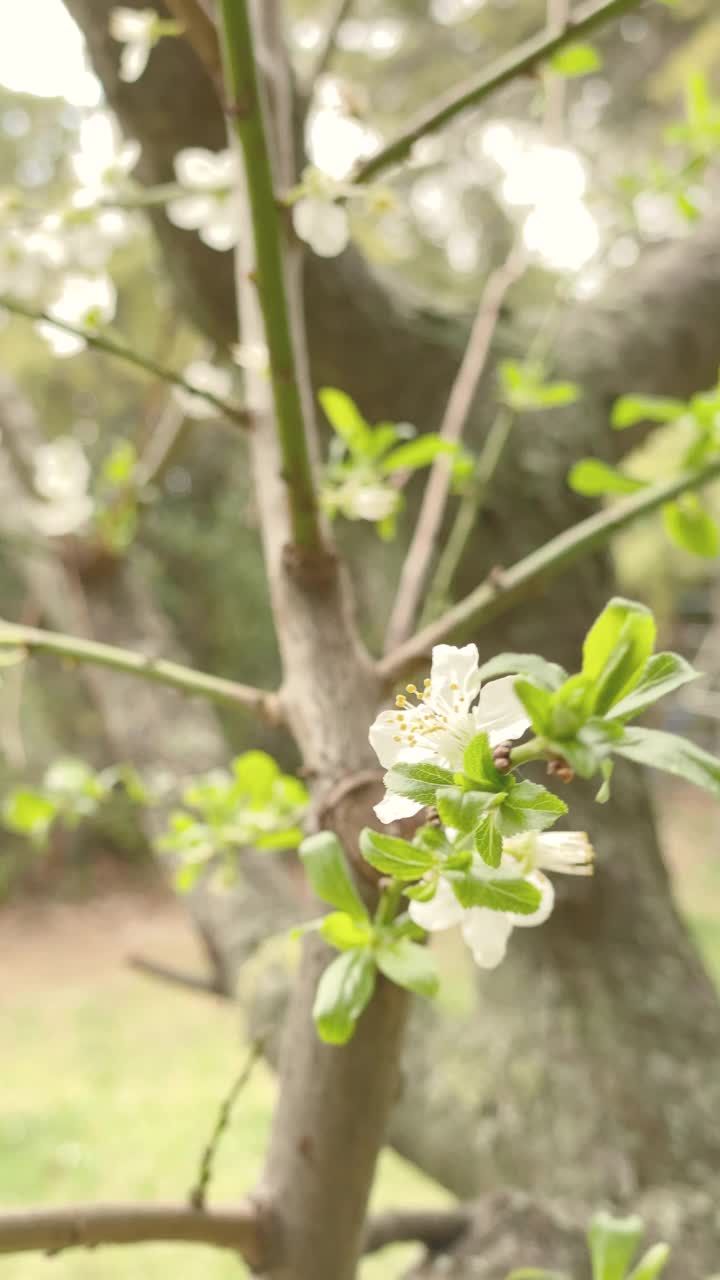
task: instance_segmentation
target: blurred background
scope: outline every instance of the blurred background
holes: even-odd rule
[[[207,792],[194,797],[212,847],[208,772],[254,748],[270,752],[290,775],[298,764],[289,741],[233,712],[110,673],[45,658],[3,668],[0,695],[0,768],[4,828],[0,836],[0,969],[4,1078],[0,1110],[0,1200],[7,1205],[122,1196],[172,1199],[190,1187],[216,1111],[294,956],[284,930],[298,914],[290,855],[278,854],[278,884],[268,911],[267,862],[249,863],[239,887],[205,871],[173,887],[190,846],[167,838],[168,817],[200,775]],[[350,201],[353,253],[398,310],[442,346],[465,332],[490,271],[520,242],[527,262],[499,317],[498,354],[517,363],[539,350],[546,375],[571,377],[579,395],[559,411],[525,402],[523,479],[514,479],[512,448],[499,478],[499,502],[518,504],[512,529],[500,528],[493,500],[447,593],[460,594],[493,567],[532,547],[537,532],[532,483],[551,492],[550,531],[592,511],[592,503],[567,489],[567,468],[581,456],[622,454],[626,474],[659,477],[675,464],[683,433],[677,422],[611,436],[612,401],[623,393],[688,396],[712,390],[720,356],[717,196],[720,140],[720,18],[713,0],[638,5],[547,83],[531,75],[419,145],[375,201]],[[244,447],[236,432],[140,369],[62,343],[57,334],[0,309],[0,586],[2,618],[111,641],[270,688],[280,677]],[[202,316],[177,303],[176,285],[139,198],[143,161],[111,111],[78,27],[61,0],[0,1],[0,291],[71,318],[97,306],[114,331],[145,357],[202,380],[224,397],[242,399],[242,374]],[[299,84],[310,84],[307,156],[339,181],[423,104],[544,25],[544,6],[522,0],[354,0],[324,52],[335,5],[287,0],[288,41]],[[668,542],[658,515],[615,541],[611,555],[621,591],[655,608],[664,646],[693,660],[707,678],[670,698],[663,723],[715,752],[720,748],[720,585],[712,533],[699,555]],[[714,981],[720,983],[720,868],[716,804],[665,777],[651,795],[675,901]],[[0,1260],[2,1277],[112,1280],[129,1274],[213,1280],[236,1274],[240,1265],[220,1254],[158,1245],[148,1249]],[[386,545],[366,520],[336,525],[360,589],[366,641],[377,648],[407,543],[407,525]],[[261,1063],[241,1097],[218,1159],[212,1193],[231,1200],[259,1170],[273,1096],[272,1072]],[[318,355],[319,379],[346,386],[373,421],[385,414],[418,427],[416,375],[388,349],[381,374],[375,352],[359,352],[344,384],[335,357]],[[451,1192],[394,1153],[384,1155],[376,1203],[445,1203]],[[446,982],[438,1016],[448,1035],[472,1010],[476,990],[461,949],[449,940],[440,953]],[[481,441],[498,383],[493,363],[467,448]],[[365,1263],[366,1279],[398,1275],[410,1249]],[[355,343],[351,275],[333,323]],[[209,249],[214,272],[228,272],[229,254]],[[706,514],[720,517],[720,490],[707,494]],[[151,52],[146,78],[158,67],[169,39]],[[406,489],[410,513],[421,489],[417,478]]]

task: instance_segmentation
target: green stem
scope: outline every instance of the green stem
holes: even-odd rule
[[[475,524],[482,509],[490,482],[497,468],[514,423],[514,414],[503,405],[492,422],[478,460],[470,491],[461,499],[447,541],[439,559],[420,620],[421,626],[433,620],[447,603],[454,577]]]
[[[636,6],[640,0],[594,0],[573,13],[571,22],[565,28],[551,32],[544,31],[528,40],[497,61],[488,69],[438,98],[419,114],[401,134],[357,169],[352,178],[357,183],[368,182],[389,167],[403,161],[419,139],[438,130],[463,111],[474,106],[507,83],[525,74],[533,75],[539,65],[565,46]]]
[[[162,365],[104,334],[80,327],[55,318],[43,310],[26,304],[8,295],[0,293],[0,307],[15,315],[37,322],[42,321],[83,340],[89,346],[155,377],[164,382],[184,390],[211,404],[221,416],[244,428],[250,427],[250,414],[210,392],[197,387],[177,372]]]
[[[686,492],[705,486],[720,475],[720,456],[703,467],[648,486],[636,494],[592,515],[553,538],[508,569],[495,570],[489,578],[435,622],[422,629],[415,636],[386,656],[378,665],[380,675],[389,686],[428,655],[434,645],[484,625],[504,614],[576,560],[601,548],[615,535],[631,524]]]
[[[510,756],[512,766],[518,766],[544,757],[546,752],[546,744],[543,738],[538,737],[534,737],[526,743],[512,749]]]
[[[177,663],[140,654],[133,651],[81,638],[0,621],[0,648],[21,648],[33,652],[43,652],[78,661],[101,666],[176,688],[188,694],[201,696],[213,701],[247,709],[272,722],[277,722],[280,718],[278,699],[274,694],[230,680],[194,670]]]
[[[220,0],[218,8],[219,30],[228,103],[226,110],[243,154],[256,263],[256,283],[269,354],[276,425],[283,461],[283,475],[287,488],[292,536],[296,545],[310,551],[319,550],[322,544],[312,469],[309,453],[292,335],[283,260],[281,215],[275,199],[268,142],[253,49],[253,38],[246,0]]]
[[[393,881],[391,885],[383,889],[375,916],[375,922],[379,927],[391,923],[396,914],[402,897],[403,885],[402,881]]]

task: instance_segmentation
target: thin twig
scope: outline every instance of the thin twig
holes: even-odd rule
[[[0,620],[0,649],[18,647],[34,652],[51,653],[61,657],[105,667],[173,687],[191,695],[197,695],[214,701],[249,710],[272,723],[279,723],[281,719],[279,700],[275,694],[203,672],[163,659],[144,655],[122,648],[63,634],[15,624]]]
[[[326,22],[320,45],[311,74],[308,78],[308,91],[327,70],[337,46],[337,37],[343,23],[347,18],[356,0],[334,0],[333,6]]]
[[[359,167],[352,176],[354,182],[365,183],[376,177],[381,172],[405,159],[418,139],[438,130],[465,110],[476,105],[502,86],[525,74],[534,74],[539,65],[571,41],[585,35],[636,6],[641,0],[594,0],[575,11],[570,26],[563,30],[550,32],[544,31],[525,42],[497,61],[487,70],[438,98],[419,114],[402,133]]]
[[[219,0],[218,15],[229,123],[242,151],[255,261],[254,277],[269,355],[277,437],[281,449],[293,544],[312,554],[323,549],[312,465],[309,452],[290,316],[283,253],[283,228],[274,190],[268,137],[255,60],[253,34],[246,0]]]
[[[0,294],[0,307],[14,314],[36,322],[44,322],[83,340],[90,347],[100,351],[193,395],[213,406],[221,416],[244,428],[250,427],[250,415],[244,410],[205,390],[194,385],[175,370],[170,369],[139,353],[122,343],[103,334],[85,329],[55,318],[44,310],[30,306],[5,294]]]
[[[390,651],[403,642],[411,632],[430,565],[437,543],[450,490],[453,461],[445,454],[439,454],[434,461],[426,485],[421,507],[407,556],[404,562],[397,594],[386,633],[385,651]],[[485,366],[502,305],[508,291],[524,270],[526,259],[521,247],[515,246],[505,261],[488,279],[462,360],[450,392],[439,434],[449,444],[459,443]]]
[[[189,1196],[189,1204],[196,1209],[204,1212],[214,1163],[221,1140],[230,1122],[233,1108],[238,1097],[250,1078],[253,1070],[263,1051],[263,1043],[256,1039],[251,1045],[244,1065],[220,1106],[214,1126],[201,1158],[197,1180]]]
[[[388,1211],[370,1219],[366,1227],[363,1253],[367,1255],[378,1251],[390,1245],[401,1243],[417,1242],[434,1252],[443,1252],[449,1250],[469,1226],[472,1220],[471,1209],[460,1207],[455,1209],[441,1210],[403,1210]]]
[[[139,955],[129,955],[126,963],[135,971],[149,977],[199,994],[212,996],[219,999],[226,1000],[230,998],[225,990],[214,980],[205,976],[190,973],[161,964]]]
[[[441,617],[382,659],[378,665],[379,675],[389,687],[417,663],[427,658],[434,645],[465,633],[472,627],[478,628],[503,615],[576,560],[601,548],[616,534],[634,522],[684,493],[705,486],[720,475],[720,457],[700,468],[652,485],[570,527],[508,569],[496,570],[482,583]]]
[[[148,1205],[141,1203],[86,1204],[0,1213],[0,1254],[35,1252],[55,1254],[72,1247],[93,1248],[103,1245],[127,1245],[168,1241],[206,1244],[239,1252],[251,1267],[259,1269],[262,1263],[265,1239],[258,1206],[250,1200],[229,1208],[200,1211],[183,1204]]]

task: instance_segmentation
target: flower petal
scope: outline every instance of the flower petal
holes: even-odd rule
[[[535,837],[535,860],[537,867],[560,873],[580,875],[593,875],[593,867],[594,851],[586,832],[554,832],[538,833]]]
[[[231,249],[238,241],[240,234],[239,213],[236,218],[231,207],[219,206],[217,211],[201,228],[199,232],[200,239],[212,249],[221,252]]]
[[[166,207],[166,213],[168,218],[174,225],[186,230],[195,230],[203,225],[212,218],[215,204],[212,196],[199,194],[185,196],[169,201]]]
[[[523,879],[532,884],[540,891],[541,901],[536,911],[531,914],[504,913],[512,925],[522,927],[533,927],[545,923],[552,912],[554,905],[554,890],[552,884],[546,876],[540,871],[533,871]]]
[[[202,190],[212,190],[219,187],[232,185],[235,169],[235,159],[233,153],[228,149],[215,153],[203,148],[190,147],[182,150],[175,155],[174,166],[177,179],[182,185]]]
[[[432,653],[431,681],[432,699],[440,698],[451,703],[455,702],[460,694],[464,697],[466,710],[480,688],[481,681],[478,672],[479,655],[476,645],[470,644],[461,648],[447,645],[434,646]]]
[[[513,926],[511,918],[505,913],[483,908],[472,908],[466,912],[462,925],[463,937],[471,951],[476,964],[482,968],[491,969],[497,967],[505,956],[507,945]]]
[[[297,201],[292,208],[292,219],[294,228],[298,237],[308,243],[318,256],[327,257],[338,256],[346,248],[349,241],[349,225],[346,210],[342,206],[318,197],[308,196]]]
[[[413,816],[419,812],[424,806],[408,797],[400,796],[390,792],[386,792],[385,798],[374,807],[375,814],[382,823],[387,824]]]
[[[514,690],[515,676],[507,676],[483,686],[475,713],[477,731],[487,733],[491,747],[501,742],[518,738],[524,734],[530,725],[527,715]]]
[[[141,77],[148,63],[150,52],[150,44],[139,41],[133,41],[126,44],[122,51],[120,62],[120,78],[126,83],[134,83]]]
[[[429,932],[445,930],[459,924],[468,913],[464,911],[447,882],[440,878],[434,898],[427,902],[410,901],[408,911],[411,918],[416,924]]]
[[[428,748],[412,746],[407,742],[413,720],[418,714],[419,708],[409,707],[402,712],[405,722],[405,731],[400,724],[400,716],[398,710],[385,710],[379,713],[369,730],[369,742],[376,754],[381,765],[388,770],[399,760],[410,761],[419,761],[433,758],[433,752]]]

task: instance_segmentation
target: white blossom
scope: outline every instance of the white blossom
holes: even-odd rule
[[[292,207],[292,220],[295,231],[299,238],[308,244],[319,257],[335,257],[342,253],[349,243],[350,235],[348,214],[343,206],[321,195],[307,195],[296,201]]]
[[[33,456],[33,487],[44,501],[27,503],[27,515],[35,530],[47,536],[62,536],[75,531],[89,520],[94,510],[94,503],[88,492],[91,470],[87,457],[78,440],[72,436],[63,436],[36,449]]]
[[[406,691],[417,700],[411,702],[406,695],[398,695],[395,709],[381,712],[369,730],[369,740],[382,766],[389,770],[398,762],[431,761],[454,771],[462,769],[464,751],[475,736],[482,732],[488,735],[490,746],[521,737],[529,726],[529,720],[514,691],[514,676],[498,679],[481,688],[477,646],[471,644],[461,648],[441,644],[433,649],[431,675],[420,691],[410,684]],[[374,810],[385,824],[417,813],[424,806],[408,798],[387,791],[385,798]]]
[[[269,352],[267,346],[261,342],[251,342],[243,344],[236,344],[231,347],[232,360],[247,372],[262,373],[269,373]]]
[[[483,968],[494,968],[503,960],[513,927],[535,927],[549,919],[554,903],[554,888],[542,870],[584,875],[592,874],[593,849],[585,832],[529,833],[504,841],[500,866],[493,869],[476,856],[472,868],[474,876],[490,881],[523,879],[539,891],[540,901],[535,911],[528,914],[494,910],[486,907],[462,908],[447,880],[439,879],[434,897],[427,902],[410,901],[409,913],[414,922],[429,932],[441,931],[458,925],[476,963]]]
[[[53,318],[79,328],[96,329],[110,322],[115,314],[116,300],[115,286],[107,275],[91,277],[75,275],[69,275],[64,278],[60,296],[47,307],[47,314]],[[55,355],[62,357],[74,355],[85,348],[85,340],[79,335],[69,333],[47,321],[40,321],[34,326],[50,345]]]
[[[236,244],[240,234],[241,208],[235,186],[237,179],[237,164],[235,154],[228,149],[215,153],[199,148],[189,148],[177,153],[174,163],[177,180],[188,192],[168,202],[167,215],[173,224],[184,229],[197,230],[200,237],[208,246],[219,251],[230,249]]]
[[[127,82],[134,82],[138,80],[146,68],[153,45],[156,44],[158,15],[154,9],[139,10],[120,6],[111,11],[109,27],[112,37],[124,45],[121,56],[120,67],[120,78]]]
[[[39,229],[29,232],[10,227],[0,238],[0,289],[21,298],[31,299],[37,295],[47,283],[48,273],[61,267],[65,261],[63,249],[56,238]]]
[[[397,489],[374,479],[369,480],[359,474],[349,478],[346,482],[336,487],[328,486],[324,491],[322,497],[325,506],[331,514],[339,513],[349,520],[364,520],[377,523],[397,513],[401,499]]]
[[[200,391],[208,392],[222,399],[228,399],[232,391],[232,377],[228,370],[203,360],[197,360],[190,363],[183,371],[184,380]],[[174,387],[173,392],[175,398],[187,416],[196,419],[205,419],[217,416],[218,410],[207,400],[184,387]]]
[[[99,270],[104,267],[115,248],[127,241],[129,233],[128,218],[120,210],[81,208],[78,204],[76,208],[48,214],[41,222],[41,231],[56,242],[58,258],[66,265],[81,270]]]

